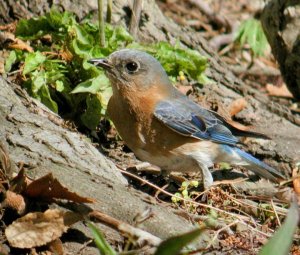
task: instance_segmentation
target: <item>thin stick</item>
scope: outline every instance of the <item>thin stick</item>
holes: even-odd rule
[[[112,11],[112,0],[108,0],[107,5],[106,21],[106,22],[110,24],[111,23]]]
[[[278,214],[276,210],[275,206],[273,202],[273,199],[271,199],[271,204],[275,214],[276,218],[278,222],[278,225],[281,226],[281,224],[280,220],[278,216]]]
[[[134,227],[129,224],[116,219],[110,216],[99,211],[96,211],[96,210],[89,213],[89,217],[91,217],[96,219],[102,223],[112,228],[121,232],[121,233],[125,233],[129,235],[138,239],[137,242],[140,244],[146,243],[150,244],[154,246],[158,246],[161,242],[162,240],[159,238],[145,231],[138,228]]]
[[[129,27],[129,31],[133,36],[136,40],[137,34],[141,14],[142,6],[142,0],[134,0],[132,11],[132,13]]]
[[[239,221],[236,220],[231,223],[216,231],[215,235],[214,236],[210,241],[208,245],[206,246],[205,250],[208,250],[213,244],[215,240],[216,240],[220,233],[226,230],[232,226],[237,224]]]
[[[98,14],[99,28],[100,44],[101,47],[105,47],[105,31],[104,14],[104,7],[103,0],[98,0]]]

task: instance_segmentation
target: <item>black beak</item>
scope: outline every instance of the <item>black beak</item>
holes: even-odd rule
[[[107,59],[103,58],[98,58],[100,59],[92,59],[88,60],[88,63],[92,64],[96,66],[99,66],[105,69],[105,70],[109,70],[108,71],[112,69],[113,66],[109,63]]]

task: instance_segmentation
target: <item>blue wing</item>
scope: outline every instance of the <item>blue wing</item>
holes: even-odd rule
[[[238,141],[238,138],[234,136],[229,128],[229,124],[225,122],[214,113],[201,107],[197,104],[191,101],[185,96],[179,96],[170,100],[161,101],[157,104],[154,112],[154,116],[161,121],[167,126],[181,135],[193,137],[199,139],[210,140],[219,143],[231,145],[235,145]]]

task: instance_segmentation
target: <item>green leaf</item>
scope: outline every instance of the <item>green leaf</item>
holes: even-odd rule
[[[25,75],[33,71],[37,68],[46,60],[46,56],[44,56],[41,52],[37,51],[35,52],[30,53],[26,56],[25,60],[23,72],[23,75]]]
[[[16,62],[17,58],[16,52],[13,50],[12,50],[9,55],[7,59],[6,57],[5,63],[5,67],[4,68],[6,73],[8,73],[11,69],[13,64]]]
[[[188,75],[191,79],[196,80],[201,83],[205,81],[203,73],[207,66],[207,59],[201,55],[198,51],[189,49],[185,49],[177,45],[173,46],[166,42],[160,42],[150,46],[143,46],[136,43],[132,43],[127,47],[146,51],[151,54],[158,59],[166,71],[169,76],[176,77],[178,76],[179,72],[183,72],[183,73]]]
[[[297,228],[299,220],[299,209],[297,203],[294,201],[291,205],[291,206],[288,213],[284,223],[268,242],[264,245],[259,254],[260,255],[284,255],[289,254],[289,252],[291,245],[293,241],[293,236]]]
[[[70,32],[76,34],[76,38],[80,44],[87,45],[89,45],[91,49],[91,47],[94,41],[91,36],[92,35],[88,34],[86,30],[82,26],[78,24],[74,24],[70,29]]]
[[[86,99],[86,102],[87,108],[85,113],[81,115],[81,119],[84,125],[91,130],[95,130],[100,121],[100,119],[103,115],[103,107],[101,95],[98,93],[94,94],[96,95],[89,94]]]
[[[93,238],[94,236],[94,241],[97,246],[100,253],[100,254],[105,255],[117,255],[117,252],[108,244],[103,235],[101,231],[97,228],[90,222],[88,222],[88,225],[90,229],[92,232]]]
[[[78,84],[71,93],[75,94],[76,93],[90,93],[95,94],[100,91],[110,86],[110,83],[108,78],[103,73],[97,77],[96,78],[87,80]]]
[[[203,228],[199,228],[187,233],[173,237],[170,238],[162,242],[158,247],[155,253],[155,255],[170,255],[170,254],[174,255],[179,254],[179,253],[182,249],[184,247],[194,240],[195,239],[204,232],[206,228],[202,227]]]
[[[64,85],[63,81],[59,80],[58,79],[55,83],[55,87],[58,92],[60,92],[64,91],[65,88]]]
[[[46,76],[46,74],[44,70],[40,71],[35,70],[31,75],[32,81],[31,91],[34,95],[38,95],[37,94],[41,88],[43,86],[47,83]]]
[[[46,14],[46,16],[50,26],[54,29],[57,30],[61,28],[62,27],[66,27],[72,23],[74,19],[74,15],[71,13],[66,11],[62,13],[58,11],[56,7],[54,6],[53,6],[50,11],[50,12]]]
[[[250,47],[255,56],[262,56],[264,53],[267,47],[268,43],[265,35],[260,21],[256,19],[252,18],[246,20],[242,22],[237,33],[235,37],[235,41],[242,45],[247,44],[249,44]]]
[[[44,16],[40,16],[42,17],[27,19],[29,20],[23,19],[21,19],[18,23],[16,29],[16,36],[23,39],[29,40],[33,40],[37,39],[46,34],[50,32],[52,29],[46,17]]]
[[[228,170],[232,169],[231,165],[229,163],[225,162],[220,162],[219,164],[220,170]]]
[[[45,105],[51,110],[56,113],[58,112],[58,107],[56,102],[52,100],[49,90],[48,86],[47,85],[43,85],[40,89],[38,94],[39,94],[41,101],[41,102]]]

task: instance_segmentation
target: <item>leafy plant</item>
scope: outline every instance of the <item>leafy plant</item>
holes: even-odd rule
[[[19,63],[22,73],[23,84],[31,95],[38,99],[54,112],[67,113],[71,117],[79,116],[82,123],[92,131],[96,128],[100,120],[105,114],[107,104],[112,92],[109,82],[103,71],[88,63],[88,59],[105,57],[116,50],[127,47],[145,50],[159,59],[173,81],[181,71],[190,78],[205,83],[204,72],[208,61],[196,51],[182,48],[178,45],[173,46],[166,42],[162,42],[149,46],[141,45],[133,41],[132,36],[122,27],[116,27],[106,24],[105,29],[106,47],[99,47],[99,28],[87,18],[79,23],[71,12],[59,12],[53,7],[50,12],[41,17],[20,20],[16,29],[16,35],[19,39],[28,40],[34,51],[29,53],[21,50],[12,50],[6,61],[5,68],[6,72],[10,72],[15,63]]]
[[[205,227],[201,227],[187,233],[181,234],[183,235],[178,235],[174,237],[169,238],[161,243],[158,247],[155,253],[155,255],[160,255],[179,254],[182,249],[191,242],[199,236],[204,232],[206,228]]]
[[[172,198],[171,198],[173,203],[177,204],[178,203],[183,200],[180,198],[189,199],[190,199],[193,194],[193,190],[192,193],[190,190],[193,188],[197,188],[199,184],[199,182],[197,181],[184,181],[183,183],[182,181],[181,187],[179,189],[180,192],[176,192]]]
[[[104,237],[102,233],[95,225],[90,222],[88,222],[88,225],[90,229],[92,232],[94,239],[95,244],[96,244],[98,249],[100,253],[100,254],[107,255],[117,255],[117,253],[107,242]]]
[[[286,219],[284,223],[268,242],[268,243],[264,245],[259,254],[262,255],[270,255],[268,254],[277,255],[282,255],[289,254],[289,252],[291,245],[293,241],[293,236],[297,228],[297,227],[299,220],[299,208],[296,202],[293,202],[290,208]]]
[[[248,19],[241,23],[241,24],[235,38],[235,41],[242,45],[248,44],[253,52],[254,56],[260,56],[264,55],[264,53],[268,45],[268,42],[265,35],[260,21],[254,18],[250,18],[252,19]]]

